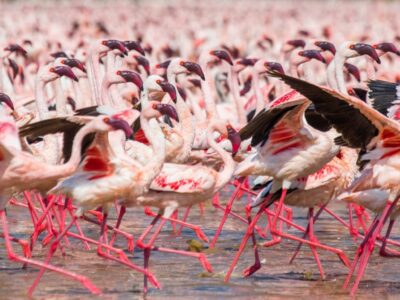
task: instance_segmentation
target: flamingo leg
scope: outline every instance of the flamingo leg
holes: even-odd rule
[[[240,246],[236,254],[226,275],[224,279],[225,282],[228,282],[233,271],[242,253],[243,252],[248,240],[253,233],[256,224],[261,216],[268,205],[270,205],[269,201],[273,194],[269,194],[266,198],[264,202],[261,206],[259,210],[253,219],[251,219],[250,213],[249,216],[249,220],[250,222],[248,226],[245,234],[243,238]]]
[[[235,200],[239,193],[243,183],[243,177],[242,179],[241,177],[240,182],[236,187],[234,192],[231,196],[225,208],[224,213],[221,219],[220,223],[212,241],[209,246],[211,247],[209,248],[214,248],[215,245],[222,230],[223,226],[225,223],[229,214],[231,212],[234,200]]]
[[[302,243],[299,243],[295,250],[295,251],[290,260],[289,263],[290,264],[293,262],[300,250],[302,246]],[[314,224],[322,212],[325,208],[327,204],[326,204],[322,206],[321,207],[315,216],[314,216],[313,220]],[[304,233],[302,238],[305,239],[308,235],[310,231],[310,223],[309,223],[306,228],[306,230]]]
[[[37,266],[41,268],[35,280],[27,293],[31,296],[34,291],[45,271],[46,270],[50,270],[72,278],[73,279],[78,281],[92,293],[95,294],[100,294],[101,292],[90,280],[85,277],[53,266],[49,265],[49,263],[53,255],[57,248],[58,244],[69,229],[73,225],[72,221],[57,238],[53,243],[50,248],[48,254],[44,263],[40,263],[29,261],[25,261],[29,264]],[[5,235],[9,235],[8,234],[7,230],[4,230]],[[5,224],[7,226],[3,218],[3,225]],[[21,258],[18,259],[21,261]]]
[[[387,242],[388,237],[389,237],[393,227],[395,220],[393,219],[394,220],[390,220],[385,236],[382,242],[382,243],[379,254],[382,256],[387,257],[400,257],[400,252],[392,250],[390,250],[386,248]]]
[[[154,246],[155,241],[160,232],[162,228],[169,219],[170,218],[162,218],[161,214],[157,214],[151,223],[142,234],[137,241],[137,247],[144,249],[144,267],[147,271],[149,262],[151,251],[157,251],[176,254],[181,255],[198,258],[200,261],[204,269],[209,272],[212,272],[212,268],[205,256],[204,253],[197,253],[167,248]],[[144,240],[154,227],[155,225],[161,218],[160,223],[151,237],[147,243],[144,243]],[[148,279],[144,278],[144,290],[147,291],[147,280]]]
[[[122,219],[126,212],[126,206],[124,205],[122,205],[119,210],[117,222],[115,226],[116,229],[119,229],[120,225],[122,221]],[[110,241],[110,245],[111,247],[114,243],[117,235],[118,234],[114,231]]]
[[[191,209],[191,206],[186,209],[182,219],[182,221],[186,223],[187,219]],[[178,230],[176,235],[179,236],[181,235],[182,231],[184,226],[182,224]]]

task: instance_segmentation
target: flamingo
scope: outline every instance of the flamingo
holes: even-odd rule
[[[307,82],[284,75],[273,74],[281,78],[292,87],[296,89],[313,102],[317,111],[330,121],[335,128],[341,133],[343,142],[352,147],[364,149],[368,153],[362,157],[370,161],[362,175],[351,185],[360,190],[368,190],[377,188],[389,191],[389,198],[380,215],[376,218],[358,249],[349,274],[345,282],[344,287],[348,285],[352,275],[358,263],[360,264],[356,279],[351,290],[351,295],[356,292],[360,281],[365,270],[370,256],[375,246],[375,241],[385,222],[392,213],[398,202],[398,174],[397,165],[399,142],[398,144],[399,127],[398,123],[386,117],[367,105],[361,100],[347,96],[326,88],[317,86]],[[371,199],[371,206],[379,207],[381,201],[379,197]]]

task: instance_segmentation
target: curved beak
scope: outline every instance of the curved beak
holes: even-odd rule
[[[315,59],[324,63],[326,63],[325,59],[324,58],[321,54],[320,51],[316,50],[302,50],[304,51],[299,51],[298,55],[311,59]]]
[[[239,149],[241,144],[241,140],[239,132],[236,131],[231,125],[227,125],[228,137],[232,145],[232,157],[234,157],[237,153]]]
[[[64,51],[60,51],[58,52],[57,52],[50,54],[50,56],[56,59],[57,58],[68,58],[68,56]]]
[[[197,79],[193,78],[188,79],[188,81],[195,87],[200,88],[201,86],[201,81]]]
[[[290,40],[286,42],[289,45],[293,46],[295,48],[304,48],[306,43],[305,42],[305,41],[301,39],[297,39],[295,40]]]
[[[379,64],[381,63],[379,56],[376,51],[371,45],[363,43],[357,43],[353,45],[352,46],[351,50],[352,49],[358,53],[360,55],[367,55],[369,56]]]
[[[15,110],[14,107],[14,105],[10,97],[4,93],[1,93],[0,91],[0,102],[3,102],[5,104],[13,111]]]
[[[150,76],[150,64],[148,60],[143,56],[135,56],[135,58],[138,63],[138,64],[142,65],[145,70],[148,76],[149,74]]]
[[[318,47],[323,51],[328,51],[335,55],[336,51],[334,44],[326,41],[316,41],[315,44]]]
[[[60,76],[60,77],[65,76],[77,82],[79,81],[75,74],[73,73],[72,69],[68,66],[58,66],[51,68],[50,71],[51,72],[55,73]]]
[[[68,96],[67,99],[67,103],[71,106],[73,111],[76,111],[76,103],[74,99],[72,97]]]
[[[285,74],[285,70],[284,72],[282,65],[280,63],[276,62],[266,62],[265,65],[266,68],[271,71],[275,71],[281,73],[281,74]]]
[[[12,74],[12,79],[14,80],[18,74],[19,68],[18,64],[13,60],[12,59],[8,59],[8,61],[13,73]]]
[[[349,63],[345,63],[344,66],[351,75],[359,82],[361,81],[360,72],[358,68],[354,65]]]
[[[232,66],[233,64],[233,62],[228,52],[223,50],[214,50],[216,51],[211,51],[210,54],[217,57],[217,58],[225,61],[230,65]]]
[[[86,73],[86,69],[84,65],[80,60],[72,58],[68,58],[63,60],[62,59],[61,63],[68,66],[72,68],[74,67],[77,68],[83,72]]]
[[[121,76],[126,82],[130,82],[134,84],[142,91],[143,89],[143,82],[140,75],[138,73],[131,71],[125,70],[127,71],[117,71],[117,75]]]
[[[144,56],[145,55],[145,51],[144,50],[141,46],[139,42],[135,41],[124,41],[123,43],[125,47],[129,50],[134,50],[138,52],[142,55]]]
[[[114,50],[118,50],[125,55],[129,54],[128,53],[128,51],[123,42],[116,40],[105,40],[107,41],[103,41],[103,44],[107,46],[109,49]]]
[[[25,57],[27,56],[27,51],[19,45],[17,44],[11,44],[5,48],[4,49],[5,51],[16,52],[14,53],[19,54]]]
[[[239,59],[236,63],[240,65],[247,66],[245,67],[250,66],[254,66],[254,64],[259,60],[255,58],[241,58],[243,59]]]
[[[249,77],[244,83],[244,85],[241,91],[240,92],[240,96],[243,96],[247,94],[250,90],[251,89],[252,77]]]
[[[399,56],[400,56],[400,52],[397,48],[393,43],[392,43],[385,42],[381,43],[373,45],[373,48],[380,50],[386,53],[388,53],[390,52],[395,54]]]
[[[113,118],[111,117],[108,121],[107,123],[116,130],[120,130],[124,131],[126,138],[128,138],[133,135],[133,130],[126,121],[118,118]]]
[[[156,68],[159,69],[167,69],[171,61],[172,60],[168,60],[164,62],[156,65]]]
[[[198,75],[204,82],[205,78],[205,77],[202,69],[200,65],[196,63],[192,62],[184,62],[183,65],[190,73],[194,73]]]
[[[178,122],[179,122],[179,118],[177,112],[173,106],[172,105],[160,103],[161,104],[154,104],[153,108],[159,111],[161,114],[166,115],[175,120]]]
[[[168,93],[172,101],[176,102],[177,98],[176,90],[174,86],[170,83],[166,81],[165,81],[158,83],[161,88],[164,92]]]

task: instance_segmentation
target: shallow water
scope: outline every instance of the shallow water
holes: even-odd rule
[[[223,283],[224,276],[245,231],[243,224],[229,217],[215,250],[204,250],[214,270],[213,274],[205,273],[197,259],[158,252],[152,252],[150,267],[162,286],[161,291],[151,288],[146,299],[202,299],[206,298],[213,299],[229,298],[242,299],[271,299],[299,297],[333,299],[350,298],[342,286],[347,270],[336,255],[319,250],[320,258],[327,276],[327,280],[321,280],[310,249],[304,245],[294,264],[287,264],[297,243],[285,240],[281,244],[268,248],[259,247],[263,268],[249,278],[242,278],[241,271],[253,263],[254,256],[250,246],[244,253],[228,284]],[[77,283],[47,271],[34,295],[35,299],[142,299],[143,276],[125,267],[96,256],[94,248],[90,251],[83,250],[82,244],[72,240],[72,248],[66,248],[67,256],[63,258],[58,251],[51,263],[89,277],[103,292],[102,297],[91,295]],[[400,299],[400,288],[398,262],[396,258],[382,258],[374,252],[356,297],[362,299],[374,298],[387,299]],[[20,265],[7,260],[3,242],[1,240],[0,251],[0,299],[19,299],[26,298],[26,292],[38,271],[30,266],[24,271]],[[334,247],[341,247],[351,260],[357,247],[345,228],[326,214],[322,214],[315,226],[316,235],[320,241]],[[187,221],[201,226],[208,237],[212,238],[222,213],[217,211],[208,204],[205,215],[201,217],[198,208],[193,209]],[[24,209],[9,206],[8,213],[10,230],[13,235],[25,239],[30,229],[30,217]],[[156,243],[160,246],[186,250],[190,239],[196,239],[194,232],[188,229],[184,229],[181,237],[175,237],[169,224],[164,229]],[[129,209],[125,217],[121,228],[133,234],[137,238],[143,230],[151,221],[151,217],[145,216],[142,209]],[[306,226],[306,209],[294,209],[294,222]],[[79,221],[85,232],[90,237],[97,238],[99,231],[98,227]],[[135,264],[142,265],[143,252],[136,248],[134,255],[129,255]],[[337,203],[329,206],[343,217],[347,218],[344,206]],[[39,244],[34,253],[34,258],[42,260],[47,250],[42,250]],[[116,245],[122,247],[126,246],[125,240],[119,238]],[[244,206],[238,201],[234,209],[243,214],[240,208]],[[115,216],[111,215],[109,220],[110,224],[115,224]],[[398,236],[399,230],[395,227],[392,237]],[[289,228],[289,232],[299,234],[294,230]],[[19,246],[14,245],[14,249],[19,251]]]

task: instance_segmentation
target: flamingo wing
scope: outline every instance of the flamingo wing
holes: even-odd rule
[[[308,104],[308,100],[304,98],[300,99],[294,100],[288,102],[284,102],[273,107],[268,110],[261,112],[248,123],[245,127],[240,130],[240,135],[243,141],[244,140],[252,137],[251,146],[256,146],[260,144],[265,144],[269,137],[271,132],[275,126],[281,121],[288,112],[292,110],[301,105]]]
[[[400,135],[400,125],[375,110],[359,99],[341,94],[331,89],[315,85],[300,79],[274,72],[270,72],[271,75],[280,78],[286,83],[298,91],[314,103],[317,112],[321,113],[343,137],[344,142],[348,145],[355,148],[369,149],[376,145],[377,141]]]
[[[215,183],[214,171],[205,167],[199,166],[192,166],[166,163],[158,176],[153,181],[150,186],[151,189],[158,191],[169,192],[186,193],[190,194],[203,192],[212,188]]]

